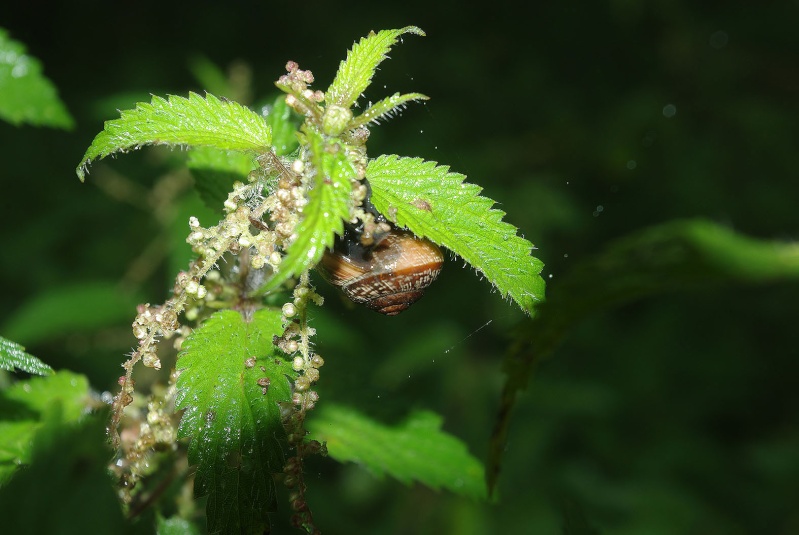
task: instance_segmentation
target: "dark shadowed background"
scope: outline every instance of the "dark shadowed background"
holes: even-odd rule
[[[418,25],[428,37],[407,36],[382,67],[366,98],[419,90],[432,98],[373,130],[369,152],[419,156],[446,164],[480,185],[536,247],[552,287],[563,273],[613,240],[645,227],[675,219],[703,217],[755,238],[794,240],[799,233],[797,158],[799,135],[799,5],[795,2],[745,3],[633,2],[619,0],[591,6],[486,3],[473,7],[410,1],[395,5],[215,2],[62,3],[16,2],[1,9],[0,24],[39,58],[78,123],[72,132],[0,124],[0,281],[0,328],[37,295],[103,281],[152,304],[163,301],[175,271],[186,262],[187,216],[208,213],[182,181],[163,178],[177,171],[181,155],[151,149],[99,163],[82,185],[73,170],[103,122],[148,96],[211,90],[196,75],[207,61],[251,81],[251,105],[275,97],[274,83],[289,59],[314,72],[318,87],[324,90],[351,44],[370,30]],[[603,533],[799,533],[799,368],[795,333],[799,284],[751,287],[724,287],[647,299],[585,321],[538,371],[515,412],[496,504],[480,504],[428,489],[375,480],[360,468],[317,459],[309,476],[311,506],[324,533],[570,533],[583,520]],[[484,458],[502,381],[501,362],[520,313],[458,259],[450,258],[440,279],[414,308],[393,319],[348,306],[328,284],[318,283],[330,306],[319,312],[317,347],[326,359],[320,390],[324,398],[356,403],[397,419],[414,407],[443,413],[447,430],[467,441],[473,454]],[[132,309],[112,325],[86,332],[69,330],[17,340],[49,364],[87,374],[97,390],[111,389],[134,339],[129,331]],[[286,513],[276,515],[277,532],[284,533]]]

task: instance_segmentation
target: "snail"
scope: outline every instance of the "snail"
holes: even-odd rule
[[[441,250],[429,240],[417,237],[410,232],[388,227],[386,231],[375,236],[372,245],[363,245],[357,231],[348,231],[338,240],[333,250],[326,252],[317,268],[327,280],[338,287],[353,301],[386,315],[396,315],[408,308],[423,295],[426,288],[436,279],[442,267],[443,257]]]

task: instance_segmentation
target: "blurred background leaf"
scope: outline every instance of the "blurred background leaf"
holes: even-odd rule
[[[33,345],[55,338],[61,338],[70,333],[92,331],[119,323],[129,318],[131,310],[135,310],[138,301],[134,295],[121,291],[114,284],[98,281],[70,286],[63,286],[54,291],[43,292],[23,305],[8,322],[2,325],[2,330],[8,337],[26,344]]]
[[[70,129],[74,126],[74,122],[63,102],[59,99],[57,90],[53,83],[42,74],[42,65],[37,59],[27,54],[24,45],[11,37],[6,29],[0,28],[0,118],[15,125],[26,124]]]
[[[0,491],[0,509],[6,529],[19,534],[59,533],[68,534],[103,533],[132,533],[123,521],[122,511],[105,466],[111,453],[105,439],[106,414],[92,415],[80,423],[69,425],[60,411],[54,410],[48,414],[35,438],[32,463],[27,469],[19,471]],[[46,514],[41,508],[46,504]]]
[[[195,184],[195,188],[207,207],[218,214],[223,214],[223,204],[227,199],[229,194],[233,189],[233,184],[237,181],[245,183],[250,172],[257,167],[254,155],[238,152],[223,151],[209,147],[197,147],[190,150],[187,165],[191,171]]]
[[[87,380],[83,376],[65,371],[61,371],[51,376],[36,378],[18,382],[0,392],[0,486],[20,467],[30,463],[34,438],[49,417],[57,413],[58,425],[71,425],[76,422],[86,413],[90,400]]]

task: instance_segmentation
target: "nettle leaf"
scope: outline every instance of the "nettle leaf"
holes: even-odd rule
[[[32,374],[43,375],[48,375],[53,373],[53,369],[49,366],[37,358],[25,352],[24,347],[0,336],[0,369],[10,371],[21,370]]]
[[[267,514],[274,506],[274,486],[271,474],[282,469],[282,446],[284,435],[278,403],[290,401],[289,378],[296,375],[291,366],[272,344],[273,337],[282,333],[281,312],[271,309],[263,309],[254,313],[248,322],[239,312],[228,310],[217,312],[193,332],[184,343],[177,364],[180,375],[177,382],[176,408],[185,409],[179,428],[179,436],[191,438],[188,452],[190,463],[197,465],[195,481],[195,496],[208,496],[207,507],[208,532],[213,533],[260,533],[268,522]]]
[[[308,192],[308,203],[303,209],[303,218],[295,229],[298,238],[290,245],[277,273],[255,294],[263,294],[276,288],[290,278],[296,276],[317,264],[327,248],[332,247],[336,234],[343,234],[343,221],[349,219],[352,186],[350,181],[356,174],[354,167],[347,157],[345,148],[340,145],[327,145],[323,137],[316,132],[308,131],[306,135],[311,153],[313,165],[316,170],[313,187]]]
[[[373,76],[378,65],[387,58],[387,54],[402,34],[409,33],[424,36],[425,34],[420,28],[409,26],[401,29],[383,30],[376,33],[372,32],[357,43],[348,51],[346,59],[340,63],[335,79],[326,92],[326,102],[347,108],[351,107],[370,84]]]
[[[426,410],[414,412],[402,423],[393,427],[377,422],[350,408],[325,404],[315,411],[314,418],[308,420],[308,426],[314,438],[326,442],[329,455],[340,462],[355,462],[361,464],[378,477],[389,475],[406,484],[418,481],[434,489],[444,488],[454,493],[481,500],[487,496],[483,468],[479,461],[471,455],[463,442],[441,430],[442,417]]]
[[[187,165],[194,178],[196,189],[206,206],[219,213],[223,213],[223,206],[236,181],[246,183],[250,172],[258,167],[254,154],[245,152],[225,151],[210,147],[195,147],[189,153]]]
[[[8,32],[0,27],[0,117],[14,125],[29,124],[37,126],[46,126],[70,129],[74,126],[74,121],[63,102],[59,98],[55,86],[42,73],[41,63],[36,59],[26,54],[26,49],[23,44],[10,38]]]
[[[531,255],[532,243],[517,235],[517,228],[503,221],[504,212],[491,208],[495,201],[479,195],[482,187],[464,182],[465,176],[450,171],[448,167],[417,158],[403,158],[393,155],[384,155],[370,162],[367,168],[367,179],[371,187],[371,200],[377,209],[395,223],[450,249],[480,272],[505,296],[510,296],[527,314],[531,313],[535,304],[543,299],[545,284],[539,274],[544,264]]]
[[[359,116],[354,119],[348,124],[348,128],[355,128],[370,123],[379,124],[380,121],[394,116],[406,107],[407,102],[423,100],[427,100],[430,98],[420,93],[413,93],[402,95],[395,93],[394,95],[385,98],[372,105],[368,108]]]
[[[223,150],[260,152],[271,146],[271,130],[262,116],[246,107],[235,102],[220,99],[208,93],[205,98],[192,92],[188,97],[170,96],[166,99],[154,95],[150,103],[138,103],[135,109],[122,111],[121,118],[105,122],[104,130],[97,135],[81,161],[76,171],[80,179],[84,180],[88,165],[95,159],[105,157],[116,152],[139,148],[144,145],[207,146]]]

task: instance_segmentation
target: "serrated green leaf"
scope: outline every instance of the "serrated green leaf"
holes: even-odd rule
[[[37,358],[25,352],[24,347],[0,336],[0,369],[14,372],[17,369],[30,373],[40,375],[47,375],[53,373],[53,369],[49,366]]]
[[[370,162],[367,168],[367,176],[372,192],[371,200],[379,211],[397,224],[450,249],[480,272],[505,296],[509,296],[528,314],[532,312],[534,305],[543,299],[545,284],[539,274],[544,264],[530,254],[533,244],[517,235],[517,228],[503,221],[504,212],[492,208],[493,200],[479,196],[481,187],[464,182],[464,175],[450,172],[448,167],[417,158],[402,158],[392,155],[384,155]]]
[[[441,430],[442,417],[426,410],[414,412],[402,423],[393,427],[375,421],[352,409],[327,403],[318,409],[307,423],[313,438],[326,442],[329,455],[341,462],[355,462],[362,465],[378,477],[389,475],[406,484],[418,481],[434,489],[444,488],[454,493],[477,499],[486,497],[486,490],[481,463],[470,454],[463,442]]]
[[[278,355],[272,339],[283,332],[281,312],[269,308],[256,311],[247,322],[240,313],[230,310],[218,312],[209,318],[186,339],[177,363],[178,371],[176,406],[185,410],[179,428],[179,437],[190,437],[189,461],[198,466],[195,481],[195,496],[208,496],[207,507],[208,531],[212,533],[260,533],[268,522],[267,515],[274,503],[274,487],[271,474],[281,470],[284,433],[278,403],[290,400],[290,386],[287,376],[295,376],[290,364]],[[269,379],[269,385],[265,394],[258,380]],[[256,356],[255,366],[248,366],[247,360]]]
[[[393,95],[385,98],[372,105],[368,108],[362,114],[351,121],[348,125],[350,129],[371,123],[379,124],[380,121],[394,116],[404,109],[407,102],[421,100],[428,100],[428,97],[419,93],[413,93],[401,95],[398,92]]]
[[[799,280],[799,244],[785,242],[758,240],[743,236],[715,223],[701,220],[671,222],[641,231],[612,243],[601,253],[578,264],[569,272],[557,278],[536,316],[524,324],[522,335],[507,356],[504,365],[507,377],[490,446],[487,464],[488,483],[491,490],[495,486],[500,468],[500,462],[505,449],[511,414],[519,393],[525,389],[538,363],[550,356],[561,340],[576,324],[589,315],[646,297],[668,292],[690,290],[725,284],[762,284],[785,280]]]
[[[286,103],[286,99],[285,95],[280,95],[275,100],[273,105],[269,108],[266,116],[266,120],[272,130],[273,148],[277,156],[284,156],[290,154],[296,150],[298,146],[297,131],[300,125],[299,118]]]
[[[10,38],[7,31],[0,27],[0,117],[14,125],[27,124],[71,129],[75,122],[58,96],[55,86],[42,73],[42,66],[38,60],[26,54],[25,45]]]
[[[139,148],[144,145],[207,146],[223,150],[261,152],[271,145],[271,130],[262,116],[242,105],[207,94],[205,98],[195,93],[190,93],[188,97],[170,96],[166,99],[154,95],[150,103],[138,103],[135,109],[122,111],[119,119],[106,121],[103,131],[96,136],[76,170],[80,179],[84,180],[87,166],[95,159],[105,157],[116,152]]]
[[[382,30],[377,33],[372,32],[357,43],[348,51],[346,59],[340,63],[335,79],[326,92],[326,102],[348,108],[352,106],[369,85],[377,67],[383,60],[387,59],[387,54],[402,34],[409,33],[424,36],[424,32],[417,27],[409,26],[401,29]]]
[[[96,282],[67,286],[49,290],[33,298],[16,311],[0,329],[6,337],[19,341],[27,346],[76,332],[83,332],[103,327],[128,323],[132,312],[141,300],[134,294],[120,291],[116,284],[105,282]]]
[[[290,278],[298,275],[317,264],[327,248],[333,247],[335,235],[343,233],[343,221],[349,219],[351,193],[352,189],[350,180],[356,175],[354,168],[348,159],[344,147],[338,145],[328,146],[320,134],[313,132],[306,132],[316,174],[313,187],[308,192],[308,203],[303,210],[303,218],[295,229],[298,238],[291,244],[277,272],[256,294],[263,294],[276,288]]]
[[[250,172],[258,167],[255,157],[252,153],[219,150],[211,147],[194,147],[189,153],[187,165],[194,178],[197,191],[207,206],[218,213],[223,213],[223,206],[236,181],[246,183]]]

